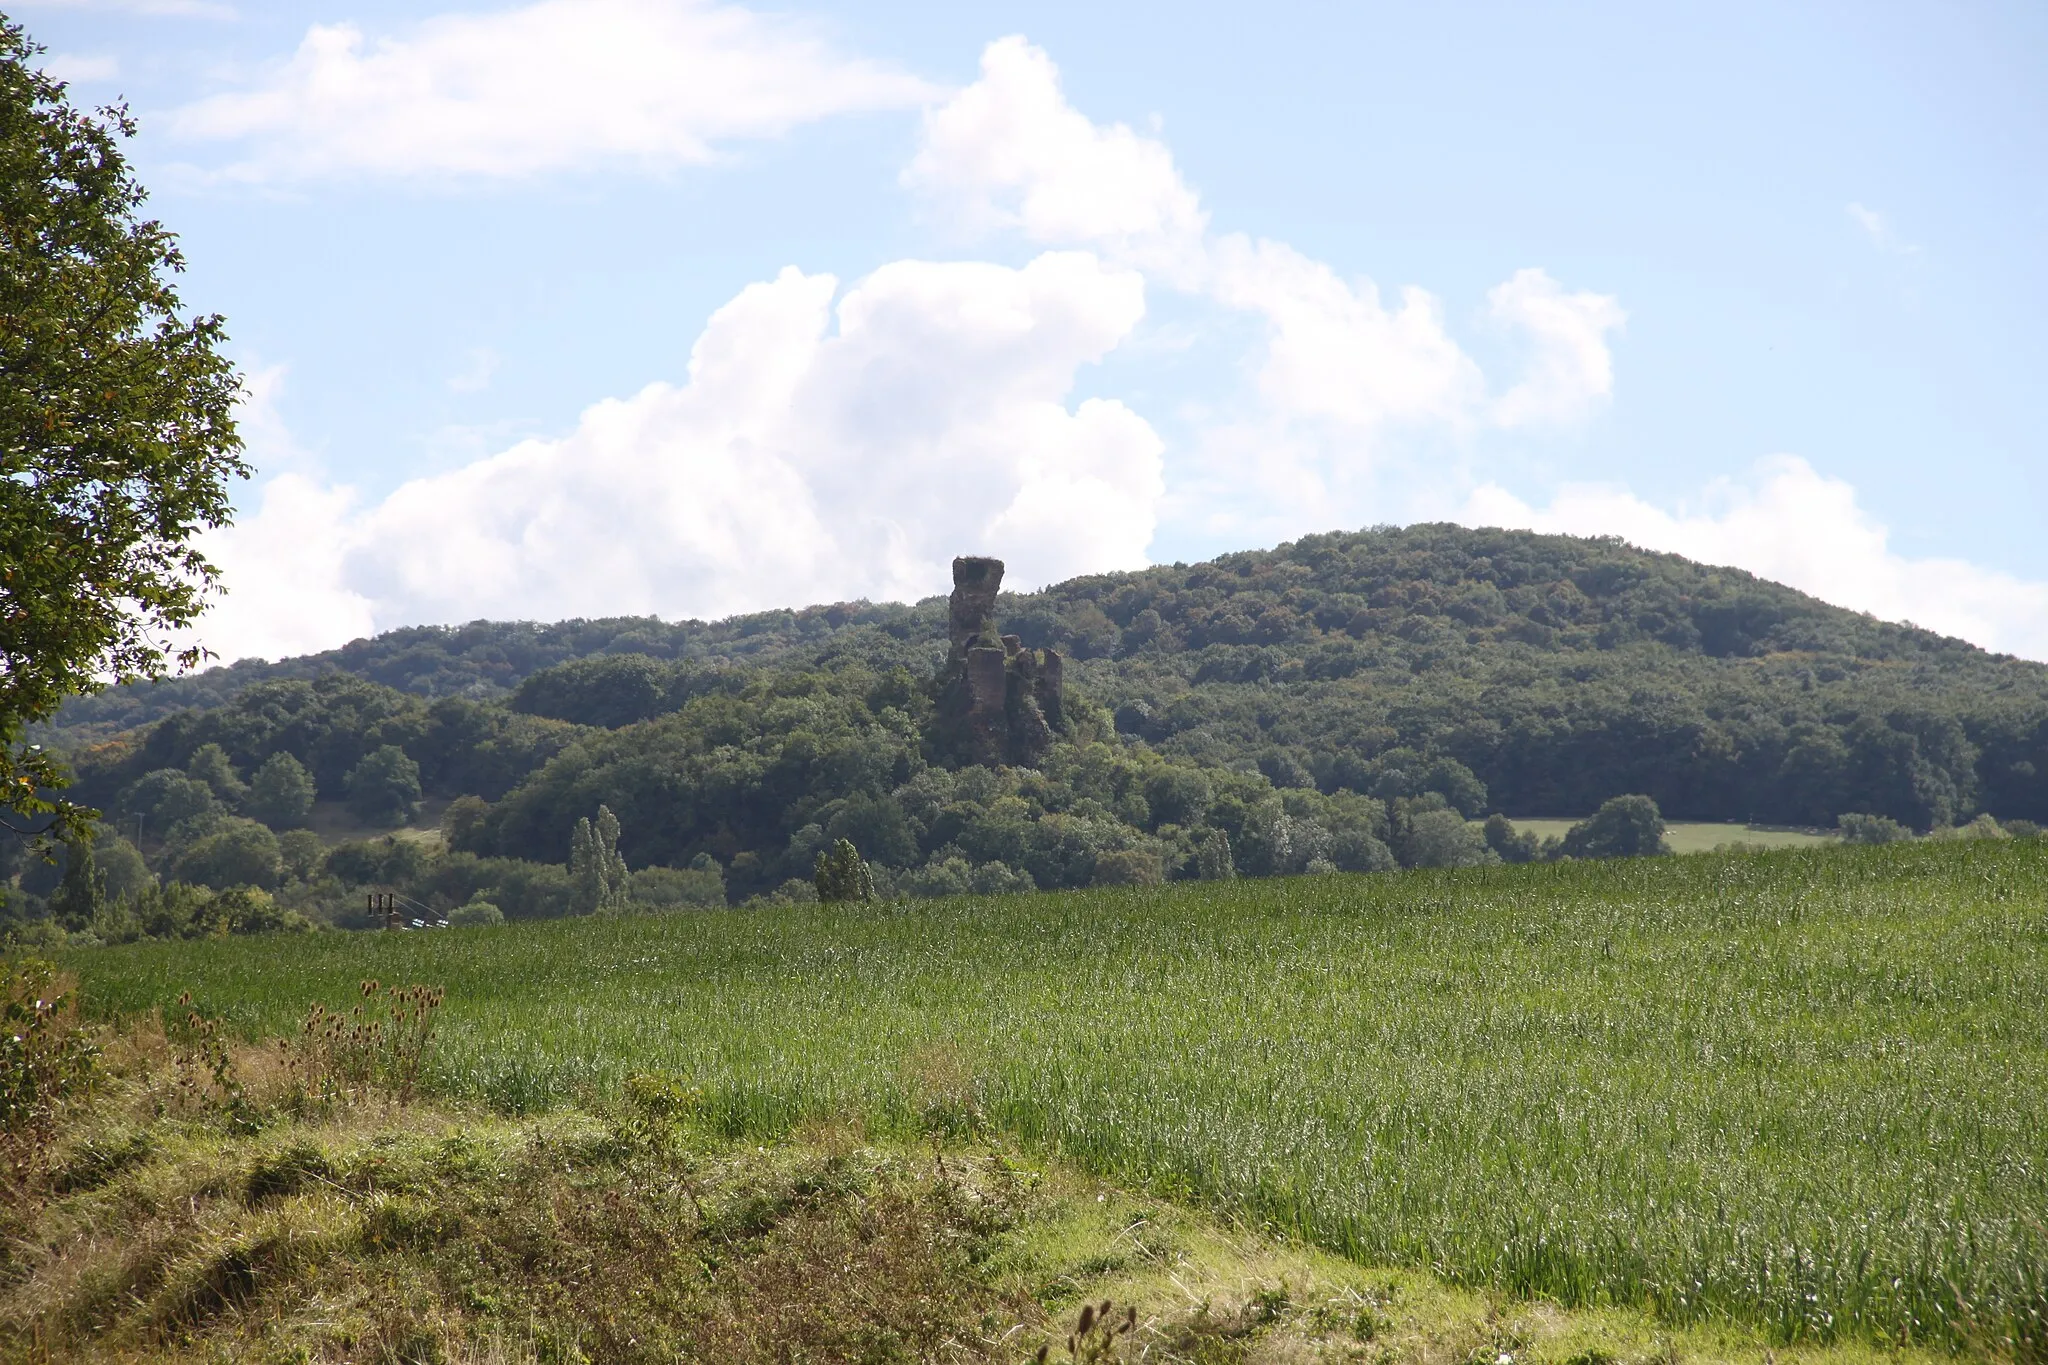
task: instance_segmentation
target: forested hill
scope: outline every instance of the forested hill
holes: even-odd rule
[[[1620,791],[1652,794],[1671,817],[1829,824],[1844,810],[1875,810],[1924,829],[1986,809],[2004,818],[2048,819],[2048,668],[1840,609],[1745,573],[1637,550],[1615,541],[1426,525],[1321,536],[1203,563],[1088,577],[1000,601],[1002,628],[1068,655],[1070,686],[1114,715],[1114,729],[1180,763],[1262,772],[1274,786],[1364,791],[1388,787],[1388,766],[1454,759],[1484,783],[1487,807],[1519,814],[1585,812]],[[754,672],[864,667],[928,678],[944,649],[944,598],[911,605],[849,603],[674,625],[647,618],[404,629],[303,659],[246,664],[74,701],[44,737],[76,753],[137,725],[267,692],[279,681],[345,673],[421,699],[463,698],[500,728],[547,719],[612,728],[651,718]],[[151,762],[181,762],[169,733],[154,739]],[[179,735],[211,732],[188,713],[170,728]],[[393,713],[422,703],[391,696]]]

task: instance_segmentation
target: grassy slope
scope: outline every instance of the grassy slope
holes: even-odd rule
[[[186,986],[255,1030],[284,1029],[309,997],[344,1000],[360,977],[441,982],[451,995],[440,1083],[514,1109],[605,1093],[627,1069],[663,1066],[703,1084],[711,1121],[730,1134],[778,1134],[814,1117],[857,1112],[885,1133],[913,1124],[935,1075],[1028,1145],[1120,1180],[1256,1215],[1364,1263],[1434,1264],[1458,1280],[1580,1304],[1642,1305],[1677,1323],[1734,1316],[1786,1340],[1833,1334],[1946,1341],[2043,1329],[2048,1241],[2037,1215],[2048,1203],[2048,844],[2033,841],[1736,855],[1367,878],[1335,877],[923,904],[880,911],[827,907],[521,926],[447,934],[143,946],[77,956],[89,996],[118,1009],[162,1004]]]
[[[1726,1325],[1673,1330],[1636,1311],[1559,1309],[1451,1287],[1422,1271],[1362,1267],[1243,1224],[1226,1224],[973,1138],[937,1146],[875,1141],[842,1124],[767,1149],[684,1126],[653,1143],[616,1108],[515,1119],[448,1105],[400,1109],[370,1099],[312,1113],[259,1103],[253,1135],[168,1093],[169,1073],[133,1067],[63,1139],[55,1197],[0,1260],[0,1361],[648,1361],[929,1360],[1022,1362],[1072,1329],[1083,1301],[1137,1308],[1133,1329],[1110,1359],[1227,1365],[1250,1361],[1557,1362],[1755,1361],[1767,1344],[1756,1332]],[[1846,1344],[1791,1349],[1786,1365],[1910,1364],[1939,1357]]]

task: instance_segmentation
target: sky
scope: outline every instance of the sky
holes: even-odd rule
[[[1307,533],[1431,519],[1602,535],[1752,571],[1845,606],[2048,661],[2048,331],[2048,9],[2033,3],[1410,4],[834,3],[771,9],[710,1],[0,0],[83,104],[125,100],[142,125],[130,152],[155,214],[182,237],[187,306],[224,315],[247,386],[241,425],[257,475],[238,492],[238,520],[204,541],[230,589],[196,633],[221,658],[290,656],[405,624],[646,614],[679,619],[861,597],[906,600],[946,591],[954,554],[1002,555],[1013,587],[1275,544]]]

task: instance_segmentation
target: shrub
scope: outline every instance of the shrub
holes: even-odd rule
[[[63,1109],[87,1090],[93,1078],[98,1053],[92,1039],[77,1026],[75,996],[62,984],[50,963],[31,959],[14,962],[0,961],[0,1179],[7,1187],[0,1193],[12,1198],[32,1191],[51,1156],[54,1125]]]
[[[1595,815],[1572,826],[1563,840],[1563,853],[1576,858],[1600,858],[1667,855],[1671,851],[1664,839],[1665,826],[1655,801],[1648,796],[1624,795],[1606,801]]]
[[[475,899],[449,912],[448,919],[451,927],[460,928],[498,925],[503,923],[505,917],[498,906],[486,900]]]
[[[1862,813],[1847,813],[1838,817],[1838,827],[1844,842],[1860,844],[1880,844],[1905,841],[1912,838],[1912,832],[1904,825],[1886,816]]]

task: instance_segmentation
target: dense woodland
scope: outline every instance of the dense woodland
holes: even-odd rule
[[[803,895],[818,851],[844,836],[875,865],[884,890],[919,894],[1530,857],[1485,815],[1582,815],[1624,792],[1650,795],[1668,817],[1824,826],[1861,812],[1925,832],[1979,815],[2048,822],[2048,668],[1831,607],[1775,584],[1606,541],[1424,525],[1308,538],[1274,550],[1073,581],[999,602],[1003,629],[1068,656],[1069,725],[1038,770],[953,768],[930,745],[932,680],[945,651],[944,598],[909,606],[852,603],[700,623],[628,619],[401,630],[309,658],[243,665],[75,700],[41,737],[76,768],[76,795],[109,811],[100,857],[108,883],[259,888],[271,905],[332,919],[362,885],[396,886],[437,912],[481,898],[518,917],[591,909],[567,865],[576,821],[611,811],[636,901],[674,905]],[[446,801],[445,846],[384,839],[323,853],[292,831],[317,799],[346,802],[369,825],[405,825],[425,798]],[[21,867],[18,913],[67,904],[60,869]]]

